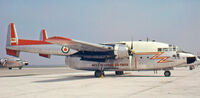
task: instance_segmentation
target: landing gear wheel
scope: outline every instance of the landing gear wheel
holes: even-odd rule
[[[196,67],[193,66],[189,66],[189,70],[192,70]]]
[[[115,74],[118,75],[123,75],[125,73],[122,71],[115,71]]]
[[[12,67],[8,67],[9,70],[12,70]]]
[[[104,77],[104,71],[96,70],[95,73],[95,77],[101,77],[103,75]]]
[[[21,68],[23,67],[19,67],[19,70],[23,69]]]
[[[164,73],[165,77],[170,77],[171,76],[171,72],[169,71],[165,71]]]

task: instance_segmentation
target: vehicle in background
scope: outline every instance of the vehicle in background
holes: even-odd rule
[[[21,70],[24,65],[28,65],[28,62],[23,60],[19,58],[13,57],[10,57],[6,58],[1,58],[0,61],[0,66],[2,67],[6,67],[11,70],[13,68],[19,68]]]

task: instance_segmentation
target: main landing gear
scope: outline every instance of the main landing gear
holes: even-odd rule
[[[96,70],[95,73],[95,77],[104,77],[104,71],[98,70]]]
[[[165,77],[170,77],[171,76],[171,72],[169,71],[165,71],[164,73]]]
[[[189,70],[191,70],[195,69],[195,67],[191,65],[190,67],[189,65]]]
[[[123,75],[125,73],[122,71],[115,71],[115,74],[118,75]]]

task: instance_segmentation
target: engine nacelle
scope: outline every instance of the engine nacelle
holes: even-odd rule
[[[128,47],[124,45],[120,44],[116,44],[114,47],[114,51],[115,59],[123,58],[128,57],[129,57],[128,51]]]
[[[0,60],[0,65],[4,66],[7,61],[8,60],[3,58],[1,59]]]

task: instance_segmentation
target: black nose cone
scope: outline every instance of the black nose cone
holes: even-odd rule
[[[190,64],[195,62],[196,61],[196,57],[187,57],[187,64]]]

